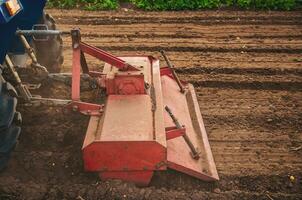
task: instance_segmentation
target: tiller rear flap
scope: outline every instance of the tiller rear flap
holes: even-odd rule
[[[133,182],[139,185],[148,185],[155,171],[170,168],[190,175],[205,181],[211,181],[218,180],[218,176],[194,89],[192,85],[179,81],[167,57],[163,54],[169,67],[160,68],[159,61],[150,56],[116,57],[100,49],[81,42],[79,30],[72,30],[73,52],[72,89],[72,102],[69,107],[91,116],[83,146],[83,155],[85,170],[99,173],[100,179],[120,179]],[[83,72],[96,79],[99,86],[106,89],[107,97],[104,105],[93,104],[80,101],[80,79],[81,67]],[[102,73],[89,70],[85,59],[84,52],[106,63]]]

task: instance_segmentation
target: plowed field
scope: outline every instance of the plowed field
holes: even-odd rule
[[[47,10],[56,19],[59,29],[67,31],[74,27],[81,27],[82,40],[117,55],[151,55],[160,58],[159,50],[165,50],[181,78],[192,83],[195,87],[204,121],[218,171],[221,180],[215,183],[206,183],[174,171],[155,175],[149,188],[138,188],[132,184],[115,181],[101,182],[96,175],[85,173],[82,166],[81,147],[88,121],[87,117],[73,114],[67,117],[57,108],[40,107],[33,109],[20,106],[24,118],[22,136],[8,168],[0,174],[0,199],[157,199],[264,199],[268,200],[287,199],[302,199],[302,38],[302,11],[284,12],[220,11],[177,12],[144,12],[128,10],[101,12],[90,12],[74,10]],[[71,38],[64,35],[64,72],[71,71]],[[68,87],[62,86],[54,92],[44,91],[44,93],[55,94],[59,97],[59,93],[67,94]],[[99,68],[103,64],[88,58],[88,64],[94,68]]]

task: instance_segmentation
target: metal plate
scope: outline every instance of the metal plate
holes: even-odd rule
[[[167,76],[162,76],[161,80],[163,92],[163,98],[164,106],[168,106],[182,125],[185,125],[186,129],[186,133],[200,153],[200,159],[196,160],[191,157],[189,148],[182,137],[180,137],[167,141],[167,153],[168,167],[182,172],[206,181],[213,181],[219,179],[214,161],[205,129],[194,89],[192,85],[188,84],[188,91],[186,94],[182,94],[179,90],[179,88],[174,80]],[[165,112],[164,116],[165,126],[170,127],[174,125],[169,115]]]
[[[151,94],[135,95],[108,95],[102,116],[95,116],[91,117],[84,142],[83,147],[84,166],[86,171],[96,171],[100,173],[101,177],[106,178],[114,178],[118,177],[132,181],[136,175],[139,183],[141,172],[144,180],[148,180],[143,172],[157,170],[164,170],[167,168],[166,163],[166,142],[163,115],[162,100],[160,82],[160,74],[158,62],[147,57],[133,57],[133,63],[141,63],[146,74],[149,70],[148,80],[150,78],[156,92],[156,97],[157,104],[155,112],[151,111],[153,107]],[[127,61],[131,64],[133,64],[131,59],[127,57]]]

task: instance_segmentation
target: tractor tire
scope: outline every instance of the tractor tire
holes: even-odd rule
[[[14,149],[18,140],[21,130],[20,125],[22,120],[20,112],[16,112],[17,100],[17,94],[15,89],[10,83],[6,82],[2,75],[2,69],[0,65],[0,123],[0,172],[6,167],[10,157],[11,153]]]
[[[60,35],[56,35],[58,36],[49,36],[47,40],[43,41],[33,39],[33,46],[39,64],[46,67],[49,72],[54,73],[59,73],[64,60],[63,53],[63,43],[62,39]],[[51,30],[56,30],[56,24],[54,19],[51,15],[44,13],[38,24],[42,24],[47,25],[48,29]]]

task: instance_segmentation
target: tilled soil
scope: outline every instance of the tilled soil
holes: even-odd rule
[[[302,199],[302,149],[302,99],[302,11],[284,12],[221,11],[179,12],[144,12],[128,10],[97,12],[48,10],[57,19],[58,27],[66,32],[73,27],[80,27],[82,32],[82,40],[117,55],[153,55],[159,58],[159,49],[165,50],[176,67],[181,78],[192,83],[195,87],[218,171],[221,180],[215,183],[206,183],[172,170],[164,173],[156,173],[149,188],[139,188],[131,184],[118,181],[100,181],[96,175],[83,172],[81,148],[88,121],[88,117],[72,113],[64,114],[59,108],[42,106],[33,108],[20,105],[24,120],[22,137],[13,155],[8,168],[0,174],[0,199],[185,199]],[[38,93],[48,96],[67,98],[69,88],[60,84],[55,86],[51,85],[44,86]],[[65,61],[63,71],[70,71],[71,63],[70,37],[64,36]],[[89,67],[101,69],[102,63],[88,58]],[[87,93],[87,95],[98,96],[98,94]]]

